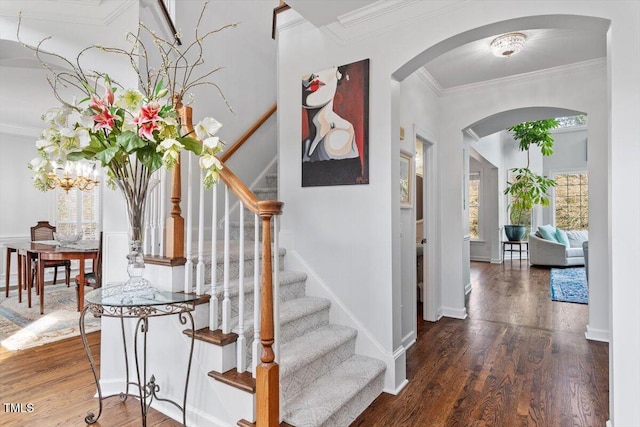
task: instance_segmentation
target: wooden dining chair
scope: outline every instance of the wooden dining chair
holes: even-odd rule
[[[103,239],[103,234],[101,231],[99,235],[98,248],[98,252],[97,256],[93,262],[92,271],[84,274],[84,286],[90,286],[96,289],[101,287],[101,278],[102,274],[101,267]],[[75,276],[76,292],[78,292],[80,284],[80,276],[79,274]]]
[[[50,225],[48,221],[39,221],[36,225],[30,228],[31,234],[31,241],[38,242],[36,241],[54,240],[54,233],[57,231],[55,226]],[[67,260],[61,261],[52,261],[44,261],[44,268],[55,268],[54,273],[53,284],[55,284],[57,280],[57,275],[58,267],[65,267],[65,282],[69,287],[70,283],[71,261]]]

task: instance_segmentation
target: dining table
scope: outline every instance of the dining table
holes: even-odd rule
[[[18,256],[19,278],[18,282],[19,296],[21,292],[20,288],[26,278],[28,306],[31,307],[31,299],[32,277],[31,270],[36,266],[35,285],[40,298],[40,314],[44,314],[44,262],[37,261],[56,260],[79,260],[79,283],[84,285],[85,265],[86,260],[96,260],[98,256],[98,240],[84,240],[74,243],[62,244],[56,241],[35,241],[9,242],[3,244],[7,249],[6,276],[6,291],[7,297],[9,290],[10,258],[11,252],[16,252]],[[78,296],[77,307],[78,311],[82,311],[84,307],[84,286],[78,286]],[[21,266],[21,257],[24,257],[22,261],[23,265]]]

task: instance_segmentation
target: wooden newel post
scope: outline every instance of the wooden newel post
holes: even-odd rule
[[[172,205],[169,218],[167,218],[166,225],[165,243],[166,257],[171,258],[184,258],[184,219],[181,215],[181,210],[180,206],[181,198],[181,168],[180,164],[181,158],[179,157],[176,164],[172,170],[171,193],[170,199]],[[183,105],[178,97],[174,97],[174,105],[180,116],[183,129],[183,133],[187,123],[191,124],[192,116],[191,108]]]
[[[277,201],[258,201],[259,214],[262,220],[262,278],[261,301],[261,337],[262,352],[256,374],[256,396],[257,400],[256,427],[279,427],[279,366],[275,361],[275,354],[273,349],[274,339],[274,320],[272,270],[271,237],[271,218],[281,213],[282,203]]]

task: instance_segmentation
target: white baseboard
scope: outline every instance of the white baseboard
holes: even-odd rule
[[[406,378],[394,391],[389,394],[391,394],[395,396],[399,394],[406,386],[409,382]]]
[[[490,263],[493,264],[500,264],[504,261],[500,258],[491,258],[491,259]]]
[[[613,422],[612,424],[611,420],[607,420],[605,424],[606,427],[613,427]]]
[[[585,334],[586,339],[594,341],[605,342],[609,343],[610,337],[608,330],[604,330],[592,328],[588,325]]]
[[[469,283],[465,284],[465,295],[468,295],[471,291],[472,289],[471,282],[467,282]]]
[[[490,262],[491,260],[491,258],[486,256],[470,256],[470,260],[472,261],[481,262]]]
[[[455,308],[443,307],[442,310],[442,315],[446,317],[448,317],[460,319],[466,319],[467,315],[466,308]]]

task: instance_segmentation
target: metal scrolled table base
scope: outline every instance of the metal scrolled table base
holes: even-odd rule
[[[147,333],[149,329],[148,318],[178,314],[179,323],[185,326],[189,320],[191,330],[195,330],[194,320],[191,312],[194,308],[193,303],[168,304],[160,308],[156,306],[148,307],[121,307],[103,306],[99,304],[89,303],[84,307],[79,320],[79,327],[83,345],[89,361],[98,393],[99,406],[97,415],[93,412],[88,412],[84,419],[87,424],[95,424],[102,414],[103,406],[102,401],[117,395],[123,403],[127,400],[128,396],[137,397],[140,401],[142,420],[142,427],[146,427],[147,415],[150,407],[154,400],[170,403],[180,410],[182,414],[182,424],[186,427],[186,404],[190,373],[194,349],[195,335],[191,333],[191,338],[182,406],[169,399],[158,397],[159,387],[153,374],[147,382]],[[126,390],[117,394],[103,396],[95,362],[86,336],[85,323],[86,314],[90,311],[95,317],[120,317],[124,353],[126,376]],[[129,381],[129,370],[128,353],[124,322],[124,318],[134,318],[138,318],[134,335],[134,356],[137,378],[137,382]],[[141,332],[143,339],[142,371],[141,373],[138,351],[138,337]],[[129,393],[129,386],[134,386],[139,390],[137,395]]]

